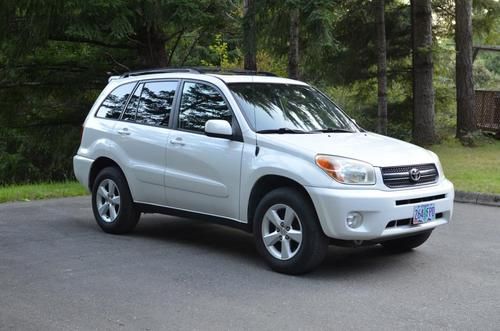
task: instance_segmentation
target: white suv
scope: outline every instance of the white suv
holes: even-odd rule
[[[240,73],[236,74],[211,73],[190,69],[165,69],[130,73],[112,78],[96,101],[85,121],[81,145],[74,159],[74,169],[77,179],[92,192],[92,205],[96,222],[106,232],[117,234],[129,232],[136,226],[141,213],[162,213],[210,220],[253,232],[258,251],[275,271],[293,274],[306,272],[317,266],[324,258],[329,244],[352,245],[380,244],[392,250],[408,250],[425,243],[434,228],[449,222],[452,215],[454,192],[453,185],[445,178],[437,156],[432,152],[410,144],[363,130],[323,93],[303,82],[261,74]]]

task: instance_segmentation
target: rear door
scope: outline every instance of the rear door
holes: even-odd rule
[[[120,146],[127,158],[126,163],[128,165],[127,174],[131,191],[136,202],[165,205],[164,177],[166,160],[166,147],[171,130],[169,128],[178,81],[172,80],[163,80],[159,81],[148,81],[140,83],[131,98],[120,120],[114,128],[120,137]]]
[[[192,81],[184,81],[181,89],[181,93],[176,116],[175,128],[169,138],[167,165],[165,180],[166,190],[166,198],[169,206],[185,210],[230,218],[239,219],[239,192],[241,163],[243,144],[238,124],[222,93],[213,85],[204,82]],[[205,122],[210,119],[218,119],[227,120],[232,126],[235,137],[232,139],[209,137],[204,134]]]

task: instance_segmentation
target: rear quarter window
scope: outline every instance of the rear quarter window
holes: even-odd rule
[[[121,85],[114,89],[106,98],[101,105],[97,111],[96,117],[102,118],[117,119],[119,118],[124,107],[131,94],[136,83],[130,83]]]

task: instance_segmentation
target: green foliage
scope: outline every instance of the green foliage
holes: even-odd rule
[[[231,62],[229,58],[228,43],[223,41],[221,34],[216,34],[215,39],[213,44],[208,46],[210,60],[201,60],[201,64],[205,66],[213,66],[218,67],[222,69],[232,69],[237,68],[241,66],[241,56],[235,57],[234,62]]]
[[[71,157],[75,153],[79,143],[80,132],[81,128],[69,125],[61,125],[59,126],[52,126],[10,129],[8,128],[0,128],[0,186],[15,183],[47,181],[52,180],[68,180],[73,178],[72,165],[72,161]]]
[[[258,35],[260,36],[258,44],[263,46],[267,53],[279,59],[286,57],[288,53],[288,44],[290,17],[290,11],[295,8],[300,8],[299,26],[300,54],[302,73],[305,79],[314,79],[314,75],[308,75],[314,70],[325,64],[325,56],[335,50],[336,44],[333,26],[336,15],[336,7],[334,1],[324,0],[291,0],[282,2],[266,0],[258,1],[257,17]]]
[[[225,29],[233,29],[226,9],[233,5],[231,1],[211,0],[190,1],[186,0],[119,0],[115,1],[99,0],[42,0],[38,1],[21,0],[0,2],[0,140],[0,185],[17,182],[60,180],[72,178],[71,158],[79,143],[81,124],[97,96],[107,83],[107,75],[121,73],[134,68],[167,65],[200,64],[201,55],[210,53],[207,43],[212,39],[208,37]],[[233,52],[226,43],[224,52],[230,60]]]
[[[329,96],[350,116],[356,120],[364,129],[371,131],[376,131],[377,121],[377,91],[376,78],[366,81],[358,81],[351,84],[337,87],[328,87],[324,89]],[[388,98],[393,101],[389,104],[388,111],[389,124],[388,127],[388,135],[400,139],[409,141],[411,138],[411,122],[412,118],[411,107],[411,99],[408,98],[408,93],[409,85],[394,82],[388,86]]]
[[[265,50],[261,50],[257,52],[257,56],[258,70],[263,71],[271,72],[277,75],[282,77],[286,77],[287,73],[287,59],[284,57],[273,56]]]
[[[500,53],[490,53],[484,52],[481,54],[479,54],[475,62],[473,70],[475,87],[477,89],[485,89],[500,90]]]

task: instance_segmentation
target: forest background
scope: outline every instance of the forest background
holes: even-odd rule
[[[457,124],[457,65],[468,66],[472,77],[458,80],[465,83],[470,78],[474,89],[500,90],[500,53],[479,52],[473,63],[461,63],[458,56],[464,53],[466,60],[473,55],[456,51],[470,48],[474,45],[500,45],[500,4],[498,0],[414,0],[410,1],[394,0],[285,0],[281,1],[261,0],[65,0],[5,0],[0,5],[0,186],[17,183],[73,180],[71,159],[79,144],[82,124],[95,99],[107,83],[109,76],[141,68],[216,66],[225,69],[256,69],[303,80],[323,90],[364,128],[425,146],[442,143],[459,136],[461,143],[471,145],[483,135],[465,122]],[[470,91],[471,86],[464,86],[464,91]],[[465,39],[457,38],[457,30]]]

